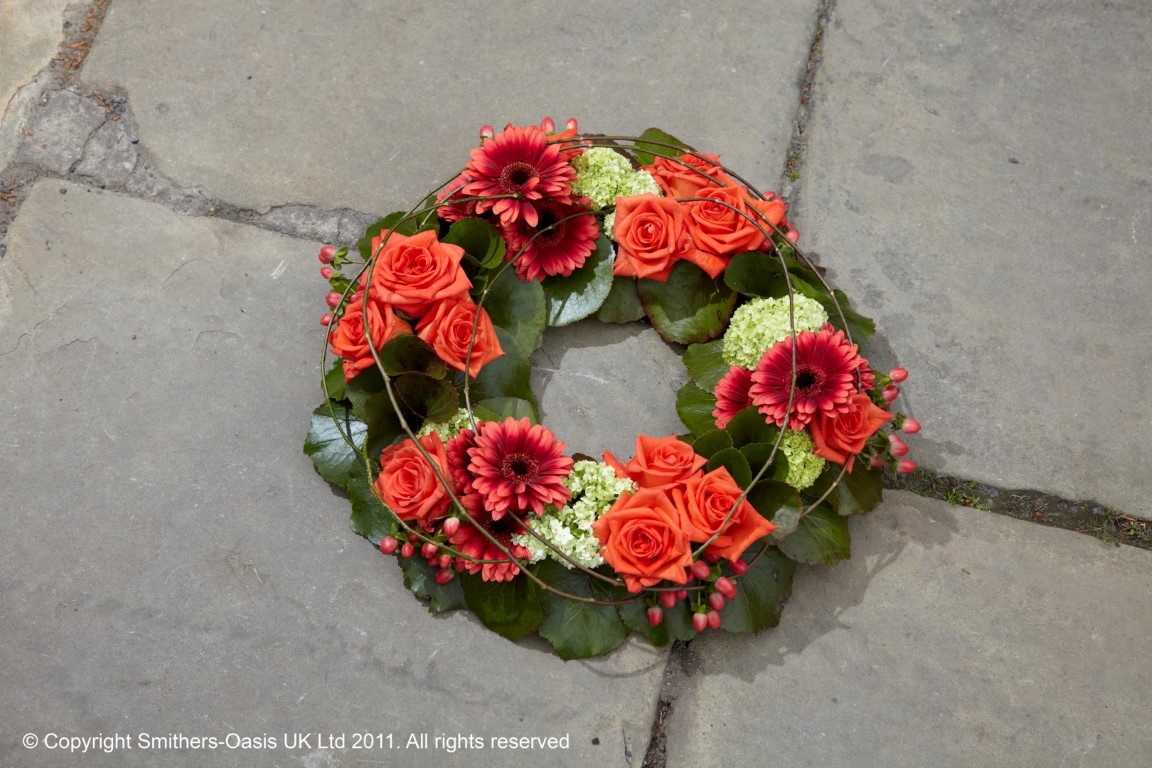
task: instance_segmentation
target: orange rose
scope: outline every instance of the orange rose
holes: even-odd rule
[[[444,362],[456,370],[464,371],[477,310],[480,314],[476,329],[476,338],[467,370],[469,376],[475,378],[483,366],[504,354],[488,314],[467,298],[441,301],[421,319],[417,327],[419,337],[430,345]]]
[[[662,488],[672,484],[686,481],[704,466],[708,460],[696,454],[689,445],[673,436],[657,438],[642,435],[637,438],[635,456],[624,466],[609,451],[603,454],[604,462],[613,468],[619,477],[633,480],[642,488]]]
[[[394,337],[402,333],[412,334],[412,328],[408,323],[397,317],[392,308],[381,303],[373,298],[364,307],[364,293],[359,293],[348,305],[338,324],[332,331],[329,338],[333,353],[343,358],[343,368],[346,381],[350,381],[365,369],[375,364],[365,330],[364,319],[366,313],[372,340],[378,350]]]
[[[379,253],[372,271],[372,295],[413,318],[421,317],[439,300],[466,296],[472,284],[459,264],[465,252],[458,246],[438,242],[435,231],[427,230],[410,237],[393,232],[381,250],[381,244],[390,231],[382,229],[380,235],[372,239],[372,253]]]
[[[381,456],[381,470],[376,480],[376,487],[385,504],[402,520],[415,522],[426,531],[433,530],[438,519],[447,515],[451,502],[451,497],[440,482],[432,466],[427,462],[411,439],[407,439],[398,445],[385,449]],[[445,478],[450,477],[444,445],[439,435],[434,432],[418,440],[436,463]]]
[[[700,190],[721,186],[735,185],[736,183],[719,165],[719,155],[699,154],[701,155],[685,154],[680,156],[679,161],[661,157],[655,157],[653,165],[642,167],[651,174],[669,197],[676,198],[698,197]]]
[[[813,453],[835,463],[844,465],[851,473],[856,455],[862,451],[868,439],[878,431],[894,415],[876,406],[866,394],[856,393],[849,398],[850,410],[831,418],[822,412],[818,412],[809,424],[809,431],[815,446]]]
[[[674,263],[687,255],[693,247],[686,226],[685,216],[681,205],[673,200],[652,194],[617,198],[613,237],[617,243],[617,254],[613,272],[617,275],[638,277],[666,281]]]
[[[725,467],[720,467],[711,472],[689,480],[684,486],[673,490],[673,498],[681,515],[680,524],[692,542],[703,543],[719,530],[719,535],[708,548],[708,552],[730,560],[737,560],[750,545],[778,528],[758,513],[754,507],[745,500],[738,505],[729,520],[728,515],[742,491]]]
[[[688,538],[680,528],[677,511],[664,491],[643,489],[634,494],[623,493],[609,511],[593,523],[593,531],[602,545],[601,552],[604,559],[625,581],[628,591],[637,592],[666,580],[680,584],[687,583],[686,569],[692,562],[691,550]]]
[[[770,232],[770,228],[758,219],[750,209],[747,190],[742,187],[724,187],[701,190],[698,196],[709,200],[684,203],[688,218],[687,226],[693,241],[700,250],[721,257],[729,257],[742,252],[761,249],[767,239],[756,225]]]

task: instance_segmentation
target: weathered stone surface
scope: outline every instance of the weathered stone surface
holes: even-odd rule
[[[1152,407],[1152,356],[1145,341],[1152,333],[1147,297],[1152,280],[1152,144],[1146,140],[1150,121],[1152,15],[1142,1],[1089,5],[1073,2],[959,3],[926,6],[888,1],[838,4],[825,44],[804,173],[800,231],[865,313],[876,317],[892,351],[882,346],[874,357],[882,367],[897,361],[913,372],[900,403],[925,425],[912,454],[929,468],[1012,488],[1031,487],[1071,498],[1092,498],[1125,511],[1152,518],[1152,475],[1147,470],[1148,425]]]
[[[158,160],[160,170],[180,185],[202,187],[232,204],[257,210],[284,203],[315,204],[381,213],[404,207],[463,167],[481,125],[536,122],[549,113],[560,121],[575,115],[587,131],[636,134],[653,124],[722,157],[757,183],[774,183],[782,165],[817,4],[811,0],[720,5],[696,0],[676,4],[598,0],[560,7],[521,2],[443,5],[397,0],[373,3],[318,3],[305,0],[237,4],[228,0],[173,5],[137,0],[116,0],[82,73],[89,84],[126,88],[145,145]]]
[[[19,140],[19,127],[30,103],[34,100],[43,84],[35,80],[35,75],[49,64],[63,36],[62,24],[68,0],[0,0],[0,169],[10,162]],[[24,88],[26,92],[18,94]]]
[[[81,161],[87,141],[106,119],[105,111],[94,101],[70,89],[48,92],[29,114],[27,133],[23,134],[13,162],[34,164],[52,174],[65,175]]]
[[[894,491],[874,514],[853,520],[853,558],[831,569],[801,568],[780,627],[758,636],[707,634],[692,644],[700,669],[688,679],[668,723],[668,768],[713,764],[810,766],[824,768],[952,767],[1006,765],[1025,767],[1143,765],[1152,753],[1152,736],[1139,718],[1152,682],[1147,656],[1152,650],[1152,552],[1107,544],[1072,533]]]
[[[564,663],[541,642],[509,643],[463,613],[435,618],[405,590],[396,565],[347,529],[348,503],[330,490],[300,450],[310,410],[318,403],[323,283],[316,274],[316,244],[226,222],[180,216],[158,205],[53,180],[35,186],[13,227],[1,282],[11,290],[10,307],[0,321],[0,390],[19,394],[0,403],[0,542],[0,604],[5,640],[0,650],[1,765],[363,765],[626,765],[626,750],[640,756],[647,741],[666,653],[638,641],[601,660]],[[18,745],[25,732],[91,736],[101,733],[273,736],[278,749],[138,750],[72,756]],[[494,750],[486,739],[496,736],[565,736],[571,737],[566,750]],[[283,733],[347,733],[347,745],[283,749]],[[483,736],[488,749],[447,752],[433,742],[439,734]],[[392,734],[393,751],[352,749],[352,733]],[[400,749],[411,733],[430,735],[428,750]]]

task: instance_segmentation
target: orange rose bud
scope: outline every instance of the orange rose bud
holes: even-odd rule
[[[375,484],[385,504],[402,520],[416,522],[426,531],[434,530],[437,521],[447,515],[451,505],[451,498],[431,465],[425,459],[410,438],[397,445],[385,449],[381,456],[381,469]],[[436,463],[443,476],[450,477],[444,445],[439,435],[433,432],[419,439],[420,444]],[[403,547],[408,552],[410,544]]]
[[[492,323],[487,312],[466,298],[441,301],[421,319],[417,326],[418,336],[433,348],[441,360],[454,369],[467,372],[470,377],[476,377],[483,366],[504,354]],[[476,323],[476,337],[469,359],[468,352],[472,337],[474,323]],[[479,310],[479,323],[475,322]]]
[[[609,511],[593,523],[593,531],[602,545],[601,555],[624,580],[629,592],[637,592],[666,580],[679,584],[687,583],[686,569],[692,562],[689,540],[679,526],[677,510],[664,492],[652,489],[642,489],[633,494],[622,494]]]
[[[361,372],[375,364],[370,347],[374,345],[377,351],[400,333],[412,334],[412,328],[408,323],[397,317],[391,308],[373,299],[369,300],[365,308],[364,294],[360,293],[347,307],[337,326],[330,331],[329,340],[333,353],[343,358],[343,368],[346,381],[350,381]],[[371,337],[371,346],[365,328],[366,314]]]
[[[719,531],[719,535],[708,548],[709,552],[731,561],[737,560],[751,544],[773,532],[778,528],[755,510],[745,499],[729,514],[742,491],[726,468],[719,467],[704,475],[691,479],[681,488],[673,489],[673,498],[681,515],[681,526],[692,542],[703,543]]]
[[[866,394],[856,393],[849,398],[850,410],[830,418],[825,412],[818,412],[809,424],[810,435],[815,445],[813,453],[835,463],[843,465],[851,472],[856,454],[862,451],[868,439],[880,429],[894,415],[876,406]]]
[[[613,271],[616,276],[631,276],[666,281],[675,262],[687,256],[694,249],[686,227],[686,219],[682,206],[674,200],[648,194],[617,198],[616,216],[613,228],[613,238],[617,243],[617,253]]]
[[[410,237],[382,229],[380,234],[372,239],[372,253],[379,253],[372,272],[371,292],[374,298],[392,306],[412,318],[421,317],[439,301],[452,298],[465,298],[472,284],[460,265],[464,252],[459,246],[439,242],[434,231],[428,229]]]
[[[662,488],[671,484],[684,482],[697,473],[707,462],[705,458],[697,455],[690,446],[674,436],[655,438],[642,435],[637,438],[635,456],[626,464],[621,464],[610,451],[604,453],[603,460],[616,471],[617,476],[633,480],[642,488]]]

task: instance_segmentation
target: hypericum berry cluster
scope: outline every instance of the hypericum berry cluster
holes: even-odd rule
[[[749,565],[747,561],[740,559],[725,561],[706,554],[691,565],[690,573],[696,583],[682,588],[659,591],[647,608],[647,621],[652,626],[658,626],[663,622],[665,609],[672,609],[681,601],[687,601],[692,611],[692,623],[698,633],[708,629],[718,630],[722,624],[722,612],[728,602],[736,598],[738,591],[738,579],[747,572]]]
[[[906,457],[910,449],[900,436],[899,431],[908,434],[916,434],[922,429],[919,422],[911,418],[900,416],[896,428],[888,436],[887,454],[896,459],[895,470],[901,474],[909,474],[917,470],[917,463],[912,459]],[[908,371],[900,366],[889,371],[888,378],[891,383],[883,387],[882,392],[883,399],[890,406],[900,394],[900,388],[896,385],[908,379]],[[887,461],[882,450],[872,458],[871,465],[878,468],[886,466]]]

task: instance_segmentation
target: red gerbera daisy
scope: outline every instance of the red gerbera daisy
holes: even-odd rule
[[[450,182],[438,195],[436,199],[438,204],[451,203],[437,208],[438,216],[448,222],[454,222],[464,218],[477,216],[477,201],[469,200],[459,202],[461,198],[470,197],[462,191],[469,182],[469,178],[462,173]]]
[[[827,325],[818,332],[804,331],[796,335],[796,370],[793,378],[792,359],[793,338],[789,337],[769,348],[762,357],[752,375],[751,400],[768,419],[780,427],[786,424],[790,429],[802,429],[818,410],[832,416],[850,410],[849,399],[856,391],[856,371],[865,361],[858,353],[858,346],[848,342],[842,331],[834,331]],[[788,404],[793,386],[795,390],[789,410]]]
[[[471,196],[512,196],[478,201],[476,208],[478,214],[490,210],[507,226],[522,219],[531,227],[537,226],[539,218],[535,202],[547,198],[566,204],[571,203],[571,185],[576,176],[575,170],[565,160],[558,145],[548,143],[546,133],[537,126],[509,127],[473,150],[465,172],[471,180],[464,188],[464,194]]]
[[[467,452],[471,460],[467,469],[474,475],[472,486],[483,498],[485,508],[497,521],[509,511],[524,512],[530,510],[539,515],[543,514],[545,503],[563,507],[570,497],[570,491],[562,483],[571,471],[573,460],[563,454],[565,446],[543,425],[531,425],[526,417],[518,421],[510,417],[502,423],[491,421],[479,423],[474,447]]]
[[[535,204],[538,215],[538,226],[532,227],[522,220],[503,228],[508,258],[515,260],[516,273],[525,281],[541,280],[545,277],[558,275],[567,276],[583,265],[594,249],[600,230],[590,208],[590,202],[587,198],[575,197],[572,204],[564,204],[554,200],[543,200]]]
[[[463,520],[457,531],[449,539],[450,545],[462,554],[455,559],[455,568],[472,574],[480,573],[483,581],[511,581],[521,569],[471,523]],[[524,532],[524,528],[513,515],[506,515],[496,520],[482,508],[470,514],[472,519],[482,528],[494,537],[508,552],[521,561],[527,560],[531,555],[527,548],[512,542],[512,536]],[[467,503],[466,498],[461,500],[468,506],[475,506]],[[475,561],[497,561],[484,563]]]
[[[753,404],[750,395],[750,388],[752,384],[752,372],[740,366],[733,365],[718,383],[714,392],[718,403],[713,413],[717,428],[722,429],[739,413]]]
[[[464,428],[446,443],[446,456],[455,492],[459,494],[467,494],[472,492],[472,482],[474,475],[468,470],[469,458],[468,453],[475,445],[475,434],[470,428]]]

